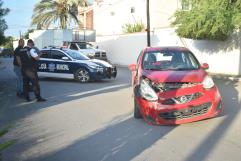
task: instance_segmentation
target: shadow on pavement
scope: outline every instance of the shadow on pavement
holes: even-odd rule
[[[43,155],[39,155],[34,158],[28,158],[25,160],[50,161],[78,161],[83,160],[87,161],[98,160],[109,161],[118,160],[129,160],[133,159],[155,144],[158,140],[163,139],[176,127],[174,126],[151,126],[140,120],[136,120],[129,116],[126,116],[105,126],[82,137],[76,137],[79,138],[66,147],[50,152],[46,150]],[[47,97],[48,101],[43,103],[38,103],[32,102],[25,105],[23,100],[19,99],[16,100],[15,96],[11,97],[12,101],[7,104],[3,111],[5,116],[0,116],[0,128],[3,123],[15,123],[19,120],[33,114],[39,110],[66,102],[104,93],[113,92],[130,87],[130,74],[124,69],[120,69],[120,77],[113,81],[105,81],[83,84],[76,83],[72,81],[52,81],[46,80],[40,82],[43,90],[43,96]],[[225,107],[223,114],[224,116],[218,126],[209,134],[207,134],[206,139],[192,151],[190,155],[186,158],[181,158],[186,161],[202,161],[207,159],[211,152],[227,132],[234,121],[240,112],[241,104],[239,99],[237,87],[240,82],[234,81],[217,79],[215,80],[219,87],[220,92],[223,98],[223,102]],[[35,141],[45,137],[40,135],[42,138],[32,138],[28,136],[24,136],[26,141],[17,145],[17,152],[19,153],[11,153],[11,147],[10,152],[12,160],[19,160],[20,156],[19,155],[37,144]],[[46,131],[38,131],[47,137],[43,142],[51,142],[51,140],[56,138],[59,139],[65,135],[60,132],[58,133],[55,131],[49,135]],[[11,76],[4,80],[13,80]],[[13,89],[10,87],[10,92],[14,93]],[[4,78],[2,77],[0,81]]]
[[[198,146],[194,149],[192,153],[185,159],[183,160],[188,161],[202,161],[211,159],[207,157],[209,157],[215,147],[227,133],[233,122],[241,111],[241,104],[239,98],[239,92],[237,88],[240,82],[236,81],[232,81],[228,79],[215,79],[216,84],[220,85],[219,86],[219,90],[221,94],[223,101],[224,106],[224,110],[222,115],[224,115],[223,120],[213,129],[211,133],[207,135],[205,140]]]
[[[44,108],[48,108],[52,106],[91,96],[112,92],[127,88],[131,86],[130,82],[130,73],[127,68],[119,68],[117,78],[110,80],[104,80],[95,82],[85,83],[80,83],[73,80],[61,79],[52,79],[46,78],[40,79],[40,85],[42,96],[47,99],[47,102],[37,103],[32,92],[30,95],[32,100],[31,102],[27,102],[23,99],[16,97],[15,86],[15,76],[13,70],[12,63],[12,59],[6,59],[1,62],[5,62],[6,68],[0,71],[1,78],[0,81],[0,103],[5,106],[0,107],[0,111],[3,115],[0,115],[0,128],[8,124],[15,123],[16,121],[34,113],[40,109]]]
[[[165,139],[165,135],[166,135],[176,127],[174,126],[162,126],[164,127],[156,126],[151,126],[147,124],[140,120],[137,120],[131,117],[126,119],[112,125],[110,125],[100,130],[95,131],[91,133],[85,137],[77,141],[71,145],[59,151],[51,153],[41,157],[32,159],[32,160],[47,161],[47,160],[56,161],[62,160],[67,161],[78,161],[82,160],[87,161],[95,161],[99,160],[103,161],[124,160],[131,160],[150,147],[155,144],[155,142],[161,139]]]

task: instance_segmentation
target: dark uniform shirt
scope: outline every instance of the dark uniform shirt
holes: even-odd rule
[[[16,55],[17,56],[21,55],[20,54],[20,49],[23,49],[23,47],[18,46],[14,51],[14,56],[13,65],[18,66],[20,65],[17,63]]]
[[[30,52],[31,48],[27,46],[28,47],[25,47],[21,49],[19,49],[19,53],[21,54],[19,54],[23,70],[24,69],[31,69],[29,68],[37,69],[37,65],[38,65],[36,60],[31,56]]]

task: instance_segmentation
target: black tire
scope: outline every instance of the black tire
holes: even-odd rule
[[[83,68],[81,68],[76,71],[74,76],[76,81],[78,81],[82,83],[85,83],[90,81],[90,76],[89,71]]]
[[[136,102],[135,97],[134,100],[134,118],[139,119],[143,118],[142,117],[139,106],[138,105]]]

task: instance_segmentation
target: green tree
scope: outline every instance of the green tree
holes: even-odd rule
[[[2,0],[0,0],[0,45],[4,43],[5,38],[4,36],[4,32],[8,27],[5,20],[2,18],[6,15],[7,15],[10,10],[7,8],[2,8],[3,3]]]
[[[14,38],[10,36],[6,37],[5,36],[4,48],[10,49],[13,50],[13,40]]]
[[[77,17],[78,10],[78,6],[87,6],[87,1],[85,0],[41,0],[40,2],[35,5],[33,12],[34,12],[32,18],[32,25],[36,25],[38,29],[44,28],[48,28],[51,24],[59,23],[59,27],[62,29],[66,29],[68,25],[70,25],[72,19],[75,23],[79,24],[79,21]]]
[[[35,30],[33,29],[28,29],[26,33],[24,33],[23,38],[25,39],[29,39],[29,34]]]
[[[176,31],[179,36],[187,38],[196,39],[224,40],[232,33],[233,33],[236,28],[241,28],[241,0],[188,0],[191,4],[191,10],[181,10],[177,11],[174,15],[175,19],[173,23],[177,28]]]

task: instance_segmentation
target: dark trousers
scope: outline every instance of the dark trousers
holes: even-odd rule
[[[31,82],[35,96],[37,99],[40,98],[40,89],[38,77],[37,73],[37,69],[31,68],[24,68],[22,69],[23,79],[23,92],[26,98],[29,98],[30,82]]]

